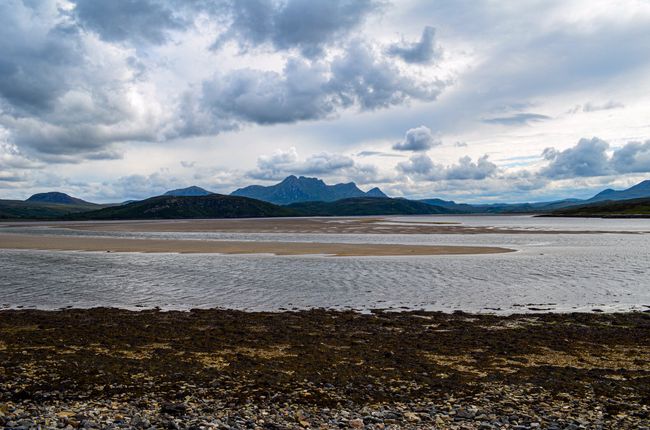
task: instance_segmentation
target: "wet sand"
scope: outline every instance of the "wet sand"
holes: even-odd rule
[[[503,228],[490,226],[490,219],[486,217],[485,226],[467,226],[455,221],[453,217],[446,221],[429,222],[415,221],[401,221],[397,222],[381,217],[351,217],[347,218],[275,218],[239,219],[170,220],[120,221],[58,222],[12,223],[0,224],[0,226],[15,227],[34,226],[63,228],[86,231],[125,232],[215,232],[238,233],[295,233],[328,234],[488,234],[492,233],[509,234],[566,234],[605,233],[600,231],[548,230],[517,228]]]
[[[498,247],[408,245],[386,244],[313,243],[283,242],[191,240],[145,239],[124,239],[120,238],[42,235],[12,234],[0,234],[0,249],[21,249],[79,251],[159,253],[163,252],[186,253],[251,254],[352,256],[412,256],[478,254],[490,254],[510,252],[515,250]]]
[[[647,428],[650,424],[650,314],[560,314],[495,316],[458,313],[451,314],[420,312],[363,314],[320,310],[278,313],[258,313],[216,309],[185,312],[134,311],[100,309],[52,311],[18,310],[0,311],[0,427],[26,420],[25,426],[70,427],[268,429],[328,428],[375,429],[601,428],[624,429]]]

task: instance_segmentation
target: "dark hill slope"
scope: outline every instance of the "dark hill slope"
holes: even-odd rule
[[[188,219],[211,218],[245,218],[291,216],[297,214],[292,210],[257,200],[241,197],[228,196],[217,194],[212,194],[205,196],[191,196],[187,197],[167,196],[160,196],[119,206],[68,216],[67,219],[90,220],[146,219]]]
[[[599,193],[590,199],[585,202],[611,201],[618,200],[625,200],[645,198],[650,198],[650,180],[645,180],[625,190],[619,190],[607,189]]]
[[[30,220],[45,219],[55,219],[67,215],[80,212],[95,210],[104,206],[89,203],[79,204],[46,203],[15,200],[0,200],[0,219]]]
[[[64,193],[58,192],[47,192],[45,193],[38,193],[33,195],[26,200],[26,202],[35,203],[47,203],[77,205],[95,205],[80,199],[76,198]]]
[[[608,201],[573,207],[555,211],[550,214],[543,216],[566,217],[593,217],[632,218],[637,217],[650,218],[650,198],[645,198],[641,199],[637,199],[613,201]]]
[[[190,187],[179,189],[171,190],[164,193],[165,196],[202,196],[209,195],[213,194],[213,193],[202,188],[197,186],[190,186]]]
[[[354,198],[344,199],[332,202],[304,202],[291,204],[286,207],[298,212],[304,216],[353,216],[376,215],[394,215],[445,214],[450,212],[447,209],[411,200],[373,197],[362,197],[360,198]]]

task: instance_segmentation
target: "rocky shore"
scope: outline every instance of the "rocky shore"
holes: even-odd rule
[[[0,426],[7,428],[46,428],[293,429],[297,428],[390,429],[404,428],[475,429],[590,429],[594,428],[631,429],[650,428],[650,313],[605,314],[559,314],[502,316],[416,312],[363,314],[320,310],[278,313],[256,313],[225,310],[196,310],[191,312],[131,311],[112,309],[70,310],[55,311],[11,310],[0,312]]]

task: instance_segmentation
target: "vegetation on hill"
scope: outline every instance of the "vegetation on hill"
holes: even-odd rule
[[[187,196],[183,197],[171,196],[160,196],[119,206],[106,208],[99,210],[66,216],[67,219],[84,220],[149,219],[235,218],[293,216],[297,213],[287,208],[274,205],[269,203],[243,197],[228,196],[217,194],[213,194],[205,196]]]
[[[636,217],[650,217],[650,198],[637,199],[613,201],[608,201],[573,207],[555,211],[545,216],[568,217]]]
[[[74,204],[50,203],[45,203],[29,201],[11,200],[0,200],[0,219],[13,220],[56,219],[68,215],[97,209],[103,206],[90,203]]]
[[[291,204],[286,207],[298,212],[305,216],[348,216],[379,215],[407,215],[442,214],[451,213],[447,209],[412,200],[388,198],[368,197],[342,199],[332,202],[304,202]]]

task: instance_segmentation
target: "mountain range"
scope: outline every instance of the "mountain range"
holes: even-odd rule
[[[35,194],[24,201],[16,200],[0,200],[0,219],[136,219],[159,218],[215,218],[277,216],[340,216],[365,215],[454,214],[500,214],[529,213],[571,216],[615,216],[619,214],[627,216],[650,215],[647,201],[650,197],[650,179],[623,190],[605,190],[588,199],[566,199],[557,201],[513,204],[466,204],[434,198],[417,201],[398,198],[390,198],[377,187],[365,192],[352,183],[329,185],[316,178],[289,176],[279,183],[271,186],[254,185],[236,190],[229,196],[218,194],[196,186],[171,190],[160,196],[143,200],[101,205],[85,201],[60,192],[52,192]]]
[[[253,185],[238,189],[231,193],[231,195],[252,198],[280,205],[286,205],[294,203],[313,201],[331,202],[343,199],[361,197],[377,197],[385,198],[389,197],[378,188],[374,188],[366,192],[360,190],[354,182],[331,185],[325,184],[322,180],[315,178],[310,178],[302,176],[298,177],[291,175],[279,183],[271,186]]]

